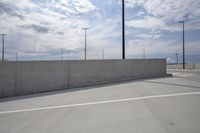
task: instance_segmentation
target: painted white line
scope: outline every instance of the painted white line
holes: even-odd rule
[[[51,109],[68,108],[73,107],[86,106],[91,105],[104,104],[109,103],[124,102],[128,101],[141,100],[149,99],[158,98],[162,98],[171,97],[180,96],[195,95],[199,95],[200,93],[200,92],[191,92],[187,93],[182,93],[170,94],[158,95],[148,96],[140,97],[130,98],[124,99],[110,100],[106,101],[90,102],[86,103],[74,104],[66,105],[54,106],[44,107],[38,108],[26,109],[16,110],[4,111],[0,112],[0,114],[7,114],[14,113],[27,112],[34,111],[47,110]]]

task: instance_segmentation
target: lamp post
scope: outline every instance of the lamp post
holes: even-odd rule
[[[147,58],[146,57],[145,47],[144,49],[143,47],[143,59]]]
[[[64,52],[62,51],[61,51],[61,59],[63,62],[64,57],[63,54],[64,56]]]
[[[179,23],[183,24],[183,69],[185,69],[185,36],[184,25],[184,21],[180,21]]]
[[[16,63],[18,60],[18,53],[16,51]]]
[[[176,62],[178,65],[178,53],[175,53],[176,58]]]
[[[87,57],[87,46],[86,48],[87,44],[87,30],[90,28],[83,28],[81,29],[85,31],[85,60],[87,59],[86,55]]]
[[[3,63],[5,59],[4,58],[4,38],[6,34],[1,34],[2,36],[2,61]]]
[[[124,0],[122,0],[122,59],[125,59],[125,4]]]
[[[102,49],[102,58],[104,61],[105,57],[104,55],[105,51],[106,50]]]

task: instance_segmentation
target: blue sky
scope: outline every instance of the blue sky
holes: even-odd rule
[[[31,60],[60,59],[61,55],[61,51],[64,51],[64,59],[83,59],[84,53],[84,33],[81,29],[84,27],[89,27],[88,34],[88,59],[102,59],[102,49],[105,49],[105,58],[110,59],[121,59],[121,0],[14,0],[0,0],[0,21],[1,27],[7,27],[5,28],[0,28],[0,33],[6,33],[6,58],[10,60],[14,60],[16,51],[17,52],[20,60]],[[175,53],[179,54],[180,62],[182,57],[182,25],[177,22],[184,20],[185,22],[186,34],[186,59],[187,63],[200,63],[200,1],[198,0],[125,0],[126,4],[126,58],[143,58],[143,48],[145,48],[147,58],[167,58],[169,62],[175,62]]]

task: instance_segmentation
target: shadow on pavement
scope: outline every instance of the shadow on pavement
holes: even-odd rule
[[[108,87],[110,86],[123,84],[137,82],[149,82],[145,80],[155,79],[170,78],[173,76],[169,75],[168,75],[165,77],[150,78],[138,79],[124,81],[120,81],[111,83],[107,83],[99,85],[93,85],[85,87],[70,88],[69,90],[69,88],[58,90],[46,92],[36,93],[31,94],[27,95],[23,95],[17,96],[12,97],[0,98],[0,103],[3,102],[13,101],[18,100],[28,99],[33,98],[46,96],[58,94],[67,93],[76,91],[87,90],[95,88]]]
[[[200,87],[196,86],[193,86],[180,84],[168,83],[155,81],[145,81],[143,82],[152,83],[159,84],[168,85],[182,87],[190,87],[191,88],[200,89]]]

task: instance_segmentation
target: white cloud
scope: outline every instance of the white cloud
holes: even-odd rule
[[[92,3],[87,0],[74,0],[74,4],[77,11],[81,12],[85,12],[92,11],[96,8],[95,7]]]
[[[168,57],[167,59],[167,63],[175,63],[177,62],[173,59]]]
[[[139,19],[128,21],[127,24],[129,27],[143,28],[154,29],[161,29],[165,28],[165,25],[162,20],[154,17],[146,16],[148,17],[146,17],[143,19]]]
[[[96,8],[89,0],[47,0],[42,3],[34,3],[29,0],[16,0],[16,3],[11,0],[1,0],[6,4],[11,6],[10,9],[22,17],[11,16],[10,14],[0,14],[1,25],[6,24],[10,31],[6,37],[6,53],[10,52],[14,53],[18,50],[19,55],[23,53],[29,56],[29,51],[38,52],[56,53],[60,57],[61,50],[70,50],[75,52],[73,53],[66,53],[66,56],[73,57],[82,58],[85,53],[81,50],[84,46],[84,33],[81,29],[86,26],[90,27],[88,34],[88,52],[89,58],[101,58],[102,53],[101,49],[105,49],[105,58],[121,58],[121,17],[117,16],[118,17],[107,16],[106,12],[101,12],[100,7]],[[182,8],[175,5],[170,6],[165,0],[162,2],[167,5],[163,7],[158,4],[163,3],[157,0],[152,1],[142,0],[127,0],[127,7],[133,8],[139,5],[143,6],[145,10],[137,14],[144,19],[134,19],[127,22],[127,26],[148,29],[153,33],[145,33],[134,35],[135,39],[127,40],[127,44],[126,48],[127,52],[127,56],[131,55],[142,54],[142,48],[146,48],[147,54],[173,53],[181,50],[181,44],[179,45],[175,40],[163,40],[162,33],[159,33],[160,29],[175,31],[182,30],[181,25],[176,23],[171,25],[171,20],[175,21],[181,18],[182,13],[173,7]],[[187,24],[187,28],[190,25],[200,27],[199,19],[194,19],[199,17],[199,8],[194,8],[196,5],[192,5],[194,12],[188,8],[184,8],[188,10],[182,14],[185,14],[190,10],[191,14],[187,16],[190,20]],[[188,49],[194,53],[199,53],[199,43],[192,43]],[[41,30],[36,28],[41,28],[45,30],[43,33],[37,32]],[[95,20],[90,20],[93,16]],[[110,15],[113,12],[109,12]]]
[[[142,4],[147,0],[125,0],[126,4],[126,6],[132,8]]]
[[[128,41],[127,52],[134,54],[132,55],[137,55],[142,53],[142,49],[145,48],[147,53],[150,54],[162,54],[175,53],[175,51],[179,50],[179,46],[177,45],[174,46],[175,43],[177,43],[176,41],[172,40],[155,39],[151,38],[153,39],[149,39],[139,38],[141,39],[136,39]]]
[[[140,38],[129,40],[127,44],[128,44],[126,48],[127,52],[127,53],[130,57],[132,55],[133,57],[139,55],[142,57],[143,48],[147,49],[146,50],[146,54],[149,56],[154,55],[173,55],[176,53],[182,54],[182,42],[177,42],[176,40],[172,40],[160,38],[152,38],[146,37],[148,38]],[[199,51],[200,47],[199,42],[187,42],[185,45],[186,51],[186,55],[199,54]]]
[[[145,12],[143,11],[141,11],[137,13],[137,16],[145,16]]]
[[[32,9],[37,7],[37,5],[36,5],[30,0],[13,0],[15,1],[11,0],[1,0],[1,2],[8,4],[14,4],[17,8],[24,9]]]
[[[76,49],[81,47],[82,35],[81,27],[83,27],[87,22],[82,18],[71,13],[72,12],[63,13],[54,9],[53,6],[57,4],[59,8],[60,7],[71,10],[76,13],[84,13],[86,14],[91,11],[95,9],[95,6],[88,0],[75,0],[71,1],[67,0],[58,0],[60,1],[49,0],[44,3],[35,3],[30,0],[17,0],[14,2],[11,0],[4,0],[0,2],[0,6],[6,7],[0,14],[1,25],[2,24],[10,30],[7,36],[7,42],[10,44],[7,44],[7,52],[12,51],[13,53],[12,45],[18,46],[13,50],[20,51],[48,51],[47,47],[51,47],[53,49],[67,48],[68,49]],[[21,18],[13,16],[18,13],[21,17]],[[9,11],[10,13],[6,13]]]
[[[16,6],[15,12],[19,12],[19,14],[23,16],[23,19],[17,18],[8,14],[4,15],[6,19],[1,23],[6,23],[10,30],[7,36],[7,53],[13,53],[18,52],[19,55],[27,56],[31,53],[40,53],[44,53],[48,52],[57,51],[59,55],[62,49],[76,51],[76,57],[82,57],[83,53],[82,49],[84,46],[84,33],[81,29],[86,26],[90,25],[90,29],[88,32],[88,54],[92,54],[94,50],[100,53],[96,56],[99,57],[101,54],[101,48],[109,51],[113,51],[111,55],[107,54],[107,57],[115,57],[120,54],[116,52],[116,48],[118,44],[115,38],[118,38],[121,34],[115,32],[116,28],[118,28],[117,21],[107,20],[102,24],[98,26],[91,26],[93,25],[91,21],[87,20],[89,16],[86,18],[84,16],[79,15],[79,13],[84,14],[96,15],[96,12],[90,12],[95,10],[95,6],[88,0],[58,0],[60,1],[50,0],[43,3],[34,3],[29,0],[26,0],[27,5],[23,4],[25,0],[19,1],[19,4],[11,3],[11,0],[4,0],[4,3],[11,9]],[[37,29],[42,27],[45,31],[43,32],[39,32],[43,29]],[[0,20],[4,16],[0,14]],[[54,10],[58,8],[62,10]],[[91,57],[95,58],[93,54]],[[23,3],[20,6],[20,2]],[[73,54],[72,52],[68,54]]]
[[[198,0],[127,0],[129,7],[135,8],[138,5],[142,6],[146,12],[146,18],[145,16],[143,20],[139,20],[131,21],[134,23],[129,25],[132,26],[136,26],[146,28],[154,27],[158,27],[165,30],[176,31],[180,29],[178,25],[179,25],[178,22],[182,20],[185,20],[187,25],[185,29],[200,29],[200,1]],[[152,23],[148,24],[150,26],[144,25],[145,23],[151,21]],[[148,20],[147,16],[148,17],[153,19],[148,21]],[[153,26],[152,24],[154,22]]]
[[[88,0],[49,0],[44,3],[40,5],[44,5],[42,6],[53,9],[57,9],[55,10],[60,11],[64,13],[73,13],[77,14],[82,13],[86,13],[94,10],[97,8]]]
[[[177,1],[171,0],[149,0],[144,3],[144,7],[148,13],[152,15],[157,17],[161,17],[165,19],[165,21],[171,21],[169,20],[177,21],[177,22],[181,20],[186,18],[191,19],[197,19],[197,17],[200,17],[200,13],[199,15],[200,9],[200,1],[196,0],[175,0]]]

